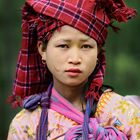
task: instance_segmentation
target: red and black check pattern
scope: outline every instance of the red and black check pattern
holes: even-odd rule
[[[39,0],[27,0],[27,2],[36,12],[41,13],[44,15],[52,17],[62,21],[78,29],[86,34],[91,37],[95,39],[99,44],[103,45],[105,41],[107,34],[107,28],[109,21],[106,15],[104,14],[102,9],[100,10],[96,10],[96,3],[91,0],[69,0],[65,1],[57,0],[53,0],[49,1],[43,0],[37,1]]]
[[[15,101],[15,105],[19,103],[15,99],[17,95],[22,99],[28,96],[33,94],[42,92],[47,90],[48,86],[52,80],[52,76],[46,66],[41,61],[41,57],[38,52],[36,45],[37,44],[37,40],[41,40],[47,43],[53,32],[55,30],[64,25],[69,25],[77,29],[91,37],[96,40],[99,46],[103,46],[107,35],[107,27],[109,26],[111,18],[109,15],[101,5],[98,6],[98,3],[104,0],[89,0],[28,0],[22,10],[22,46],[20,50],[17,65],[16,73],[16,77],[14,83],[13,95],[12,101]],[[87,95],[88,96],[94,96],[97,100],[99,96],[98,92],[101,87],[103,83],[103,79],[105,72],[105,54],[102,50],[98,57],[99,61],[93,76]],[[118,15],[113,19],[117,19],[119,16],[119,20],[126,21],[126,18],[136,15],[134,14],[134,10],[129,11],[127,7],[122,3],[123,9],[127,9],[128,15],[116,12],[118,9],[115,11]],[[112,2],[114,0],[107,0]]]

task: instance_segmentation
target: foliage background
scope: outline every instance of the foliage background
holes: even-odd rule
[[[140,65],[139,61],[140,57],[140,47],[139,43],[140,39],[140,0],[125,0],[128,5],[136,8],[138,12],[138,16],[133,20],[130,21],[126,24],[123,23],[119,25],[122,30],[118,34],[114,33],[110,28],[109,30],[109,34],[106,45],[107,55],[107,68],[106,72],[105,83],[113,86],[118,93],[123,95],[130,94],[140,95],[140,75],[139,73]],[[20,109],[12,109],[10,105],[6,103],[6,99],[12,92],[12,83],[14,78],[17,56],[21,43],[21,13],[20,8],[24,2],[23,0],[19,1],[14,0],[12,1],[4,0],[0,2],[0,58],[0,140],[6,140],[7,135],[10,122],[15,115]]]

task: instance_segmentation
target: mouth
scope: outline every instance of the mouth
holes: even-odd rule
[[[72,69],[69,69],[65,71],[69,76],[74,77],[81,75],[79,74],[83,72],[79,69],[75,68],[70,68]]]

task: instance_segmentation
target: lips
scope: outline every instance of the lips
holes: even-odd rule
[[[68,76],[72,77],[76,77],[79,76],[80,72],[81,73],[83,72],[79,69],[75,68],[70,68],[72,69],[69,69],[65,71],[68,75]]]
[[[66,72],[70,72],[77,73],[81,73],[81,70],[79,69],[72,68],[67,70],[66,71]]]

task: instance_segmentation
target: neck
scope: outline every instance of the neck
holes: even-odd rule
[[[54,81],[54,87],[59,93],[60,94],[67,100],[76,108],[80,111],[83,111],[81,110],[85,109],[86,104],[84,99],[82,97],[86,95],[84,95],[85,83],[77,86],[69,86],[62,84],[59,82]]]

